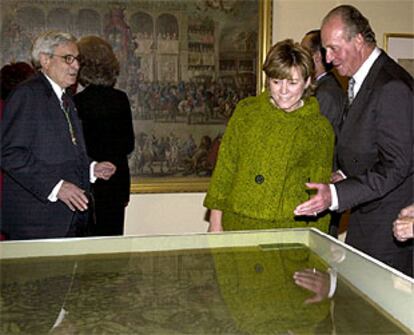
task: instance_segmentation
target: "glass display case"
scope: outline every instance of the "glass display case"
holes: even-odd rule
[[[0,310],[0,334],[189,334],[412,334],[414,330],[414,280],[315,229],[283,229],[277,230],[153,236],[133,236],[77,239],[59,239],[0,242],[1,289]]]

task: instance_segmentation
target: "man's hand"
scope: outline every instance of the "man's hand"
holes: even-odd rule
[[[73,211],[77,210],[82,211],[87,210],[88,206],[88,199],[85,194],[85,191],[81,189],[75,185],[67,181],[63,181],[62,185],[56,197],[63,202]]]
[[[402,209],[399,214],[397,219],[393,223],[393,229],[394,237],[399,241],[404,242],[409,239],[414,237],[414,203],[409,206]]]
[[[115,173],[116,169],[115,165],[110,162],[106,161],[102,162],[100,162],[95,165],[94,170],[94,174],[96,178],[98,178],[106,180],[110,179],[113,174]]]
[[[414,203],[409,206],[404,208],[400,211],[399,216],[400,218],[405,217],[413,217],[414,219]]]
[[[331,174],[330,182],[332,183],[336,183],[341,181],[345,179],[343,175],[340,172],[336,171]]]
[[[309,200],[301,204],[294,209],[294,214],[298,216],[317,216],[319,213],[324,211],[330,207],[331,203],[331,193],[330,188],[328,184],[314,183],[306,183],[305,185],[310,189],[316,189],[318,193]]]
[[[393,224],[393,231],[395,238],[399,241],[404,242],[408,240],[409,239],[414,237],[414,217],[400,217],[394,221]]]
[[[315,269],[305,269],[301,271],[295,272],[293,277],[295,284],[303,288],[315,293],[315,295],[304,302],[308,304],[316,303],[328,298],[330,287],[330,277],[329,273],[321,272]]]

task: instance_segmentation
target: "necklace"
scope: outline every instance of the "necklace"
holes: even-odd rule
[[[71,139],[71,140],[74,145],[78,145],[77,144],[76,138],[72,123],[70,119],[70,103],[69,98],[66,93],[63,93],[62,96],[62,104],[61,104],[68,126]]]

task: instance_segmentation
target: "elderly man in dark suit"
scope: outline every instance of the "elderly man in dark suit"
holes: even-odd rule
[[[79,54],[75,38],[70,34],[58,32],[46,32],[35,40],[32,50],[32,61],[39,73],[16,89],[7,100],[1,127],[2,143],[2,155],[1,165],[5,173],[1,226],[10,239],[27,239],[84,236],[89,204],[88,194],[89,183],[97,178],[109,179],[115,171],[115,166],[108,162],[91,162],[86,153],[84,141],[79,120],[72,101],[64,91],[76,82],[79,66]]]
[[[321,32],[323,44],[327,51],[327,61],[332,62],[340,74],[350,77],[349,92],[349,107],[342,124],[337,143],[337,159],[340,170],[333,174],[333,184],[307,183],[308,187],[319,190],[315,196],[295,209],[296,215],[316,215],[328,208],[342,211],[351,208],[350,218],[346,242],[353,246],[409,275],[413,274],[413,249],[412,241],[400,242],[393,237],[392,225],[400,210],[413,202],[414,195],[413,160],[414,131],[413,118],[413,78],[383,51],[376,46],[375,35],[371,28],[367,19],[353,6],[343,5],[332,10],[323,20]]]

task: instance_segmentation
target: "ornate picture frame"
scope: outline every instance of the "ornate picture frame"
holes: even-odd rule
[[[41,31],[52,30],[68,31],[78,37],[89,35],[98,35],[108,40],[112,45],[121,65],[121,72],[116,86],[127,93],[130,100],[136,138],[134,151],[129,158],[132,180],[131,193],[202,192],[207,190],[209,179],[214,166],[221,137],[237,102],[244,97],[260,92],[265,87],[261,67],[270,44],[271,34],[271,0],[109,0],[37,0],[1,0],[1,30],[0,65],[13,61],[30,61],[30,48],[33,40]]]

